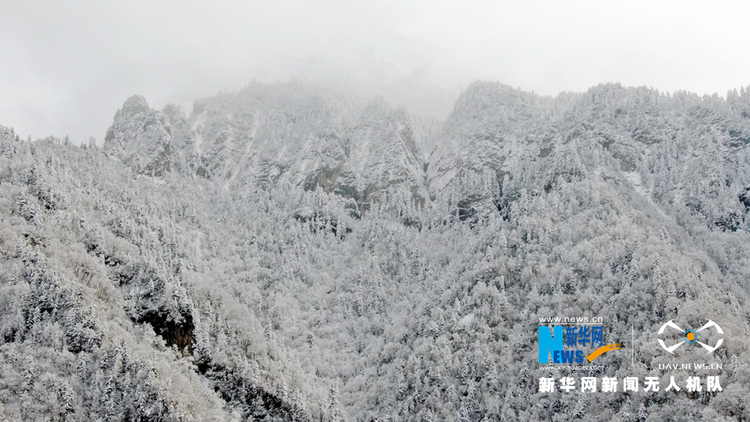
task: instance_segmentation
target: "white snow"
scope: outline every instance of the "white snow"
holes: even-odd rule
[[[644,186],[641,176],[639,172],[623,172],[626,178],[630,181],[633,186],[635,191],[646,198],[650,198],[650,192],[648,188]]]
[[[206,113],[202,113],[197,116],[196,121],[192,124],[191,130],[195,135],[194,141],[195,143],[195,151],[199,156],[202,151],[201,147],[203,139],[202,136],[203,128],[206,118]]]
[[[459,326],[467,327],[471,325],[474,320],[474,313],[470,313],[462,318],[459,322]]]

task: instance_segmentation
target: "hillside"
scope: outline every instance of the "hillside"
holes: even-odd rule
[[[611,85],[545,98],[497,83],[474,82],[443,121],[419,116],[380,100],[297,83],[251,85],[240,91],[197,100],[189,114],[171,105],[158,112],[139,96],[128,98],[115,116],[102,147],[71,145],[56,138],[22,142],[12,129],[0,127],[0,412],[9,420],[550,420],[748,420],[750,384],[750,91],[730,92],[726,99]],[[603,354],[587,371],[539,364],[539,317],[597,317],[603,320],[605,343],[625,343],[624,349]],[[719,376],[723,391],[648,392],[541,392],[540,378],[609,377],[660,377],[663,391],[672,375],[681,387],[690,376]],[[657,332],[668,320],[696,330],[709,318],[723,329],[724,345],[708,355],[695,348],[673,357],[660,349]],[[711,371],[665,370],[664,365],[687,360],[715,365]]]

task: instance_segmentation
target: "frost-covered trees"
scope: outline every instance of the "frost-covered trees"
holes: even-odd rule
[[[252,85],[240,92],[199,100],[188,117],[172,106],[155,112],[139,97],[130,98],[116,116],[103,148],[78,148],[54,138],[35,142],[21,141],[12,130],[0,127],[0,380],[0,411],[10,419],[293,420],[536,420],[596,414],[611,417],[667,415],[677,407],[696,414],[739,419],[747,416],[741,398],[749,393],[747,341],[737,338],[717,359],[724,362],[725,395],[707,396],[698,404],[680,399],[653,401],[640,394],[624,399],[595,396],[570,400],[538,393],[535,331],[538,316],[597,315],[611,322],[613,342],[636,331],[637,359],[650,366],[660,363],[648,337],[666,318],[696,319],[704,309],[713,309],[727,332],[746,332],[748,311],[750,176],[748,91],[718,98],[601,84],[585,93],[546,98],[491,83],[472,83],[445,122],[426,121],[377,99],[361,99],[300,84]],[[628,370],[619,359],[604,357],[612,376],[624,377]]]

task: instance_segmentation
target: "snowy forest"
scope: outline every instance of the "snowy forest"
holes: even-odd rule
[[[380,98],[295,82],[253,85],[195,101],[190,112],[169,104],[159,112],[138,95],[124,101],[103,141],[74,146],[67,138],[23,139],[12,128],[0,126],[0,421],[516,421],[552,420],[619,421],[750,421],[750,87],[719,97],[606,84],[549,98],[488,81],[470,84],[445,119],[424,117]],[[670,319],[697,328],[709,317],[724,329],[724,346],[700,361],[718,364],[723,390],[658,394],[641,390],[622,393],[540,392],[539,377],[571,375],[569,369],[541,369],[537,358],[539,317],[594,316],[604,319],[605,343],[628,342],[625,349],[600,356],[590,376],[688,376],[687,371],[659,372],[659,365],[674,361],[657,344],[657,330]]]

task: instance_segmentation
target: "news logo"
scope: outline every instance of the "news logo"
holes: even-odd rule
[[[590,362],[608,351],[620,349],[624,346],[620,343],[616,343],[604,345],[603,327],[596,325],[592,326],[586,323],[578,323],[571,325],[560,325],[548,326],[542,325],[538,326],[539,363],[544,364],[553,363],[568,364]],[[587,354],[592,347],[596,349]]]

